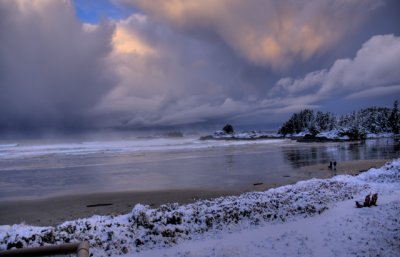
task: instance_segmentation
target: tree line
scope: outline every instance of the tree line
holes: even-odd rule
[[[342,135],[347,135],[353,138],[361,138],[368,133],[390,133],[399,134],[400,124],[400,115],[398,107],[398,103],[397,99],[394,103],[392,108],[382,107],[370,107],[344,115],[336,115],[330,112],[315,111],[311,109],[305,109],[297,113],[292,114],[288,121],[283,124],[279,130],[279,133],[283,135],[294,134],[304,132],[312,136],[314,136],[321,132],[335,130],[341,131]]]

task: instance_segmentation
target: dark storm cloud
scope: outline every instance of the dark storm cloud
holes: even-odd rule
[[[256,121],[263,117],[279,119],[278,115],[288,113],[306,107],[320,107],[328,95],[321,97],[312,94],[304,95],[292,95],[282,91],[277,95],[275,83],[283,77],[302,76],[314,70],[318,73],[322,63],[328,69],[339,57],[348,58],[354,55],[364,41],[350,37],[356,32],[365,29],[361,26],[375,10],[384,7],[383,1],[279,1],[188,1],[175,0],[157,1],[124,0],[119,2],[131,3],[143,10],[145,14],[142,23],[133,18],[120,25],[133,32],[135,38],[141,38],[145,44],[155,50],[152,54],[133,57],[123,56],[126,71],[133,72],[129,67],[139,67],[144,69],[137,74],[129,73],[125,84],[119,87],[120,94],[115,94],[112,104],[105,109],[109,110],[128,99],[127,94],[132,96],[121,109],[129,110],[124,119],[127,126],[144,126],[179,125],[227,119]],[[343,46],[348,51],[335,51]],[[138,97],[145,89],[147,96]],[[349,45],[355,49],[348,50]],[[146,66],[138,65],[146,62]]]
[[[240,123],[274,122],[283,120],[290,112],[306,107],[327,108],[332,97],[336,98],[342,108],[353,109],[353,102],[371,101],[371,95],[378,96],[372,101],[380,103],[390,95],[398,92],[399,84],[395,75],[398,65],[392,57],[397,53],[399,28],[393,25],[399,20],[395,15],[387,16],[397,4],[393,1],[357,0],[272,1],[206,0],[202,1],[182,0],[143,1],[139,0],[112,0],[120,6],[128,3],[141,10],[125,19],[104,21],[96,26],[83,24],[76,18],[72,1],[34,0],[0,1],[0,129],[56,129],[120,127],[128,128],[182,126],[193,124],[222,123],[228,120]],[[374,49],[371,54],[365,49]]]
[[[0,129],[20,129],[24,130],[41,129],[62,129],[77,128],[90,125],[88,113],[93,106],[97,104],[99,100],[116,82],[115,77],[106,68],[105,59],[111,49],[110,40],[113,28],[107,24],[101,24],[97,27],[85,26],[76,19],[74,9],[69,1],[18,1],[0,1]]]
[[[248,73],[253,69],[252,65],[240,60],[221,42],[215,41],[205,41],[178,33],[167,26],[157,23],[145,16],[136,14],[125,20],[117,23],[116,33],[114,37],[114,51],[110,60],[122,80],[98,107],[99,113],[109,113],[113,123],[117,125],[119,120],[125,126],[133,127],[144,126],[175,126],[193,123],[199,123],[230,116],[249,110],[248,101],[255,100],[259,93]]]
[[[157,19],[168,23],[175,29],[184,33],[194,34],[198,31],[206,31],[213,32],[241,57],[248,61],[277,71],[291,67],[297,60],[306,61],[318,54],[324,53],[349,33],[354,31],[367,18],[371,11],[381,6],[384,1],[368,0],[340,1],[318,0],[305,1],[293,0],[276,1],[272,0],[250,0],[246,1],[236,0],[222,0],[218,1],[210,0],[199,1],[195,0],[120,0],[126,2],[130,2],[151,14]]]

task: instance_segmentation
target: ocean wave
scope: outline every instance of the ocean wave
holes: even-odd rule
[[[52,155],[86,155],[102,153],[122,153],[139,152],[160,151],[194,149],[247,145],[262,144],[274,144],[288,141],[281,139],[274,139],[250,141],[203,141],[196,138],[160,138],[125,140],[103,141],[88,141],[76,143],[39,144],[33,145],[19,145],[18,149],[14,148],[15,144],[8,144],[7,147],[3,146],[1,158],[19,158]]]
[[[7,148],[16,147],[20,144],[14,143],[10,143],[12,144],[0,144],[0,148]]]

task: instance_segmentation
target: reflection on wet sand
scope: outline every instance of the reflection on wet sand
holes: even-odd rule
[[[381,139],[362,142],[320,143],[298,143],[293,141],[285,140],[275,143],[238,145],[225,147],[215,147],[200,149],[191,149],[164,151],[149,151],[144,153],[97,153],[85,156],[75,155],[50,155],[20,159],[0,160],[0,200],[15,198],[26,199],[68,195],[73,194],[85,194],[133,191],[137,192],[167,190],[206,190],[243,191],[255,190],[254,183],[262,183],[258,188],[263,189],[293,183],[297,181],[317,177],[323,178],[335,175],[335,171],[327,168],[330,161],[336,160],[339,168],[344,162],[356,160],[388,160],[399,157],[399,144],[390,139]],[[322,165],[323,170],[313,169],[314,165]]]
[[[324,164],[328,165],[330,161],[337,161],[338,163],[346,161],[355,160],[378,159],[388,159],[396,157],[400,150],[400,144],[392,139],[386,139],[370,140],[355,142],[350,142],[324,143],[316,145],[312,143],[306,143],[302,146],[296,147],[284,147],[282,150],[284,161],[290,164],[293,169],[297,169],[302,167],[320,164]]]

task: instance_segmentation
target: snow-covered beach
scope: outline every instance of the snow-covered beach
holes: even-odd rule
[[[400,71],[400,0],[279,0],[216,0],[212,1],[184,0],[0,0],[0,257],[30,252],[77,251],[79,257],[90,257],[123,256],[234,257],[239,256],[400,257]]]
[[[5,142],[0,150],[0,225],[17,224],[23,222],[31,225],[46,226],[55,226],[65,221],[89,217],[93,215],[118,215],[127,213],[138,203],[158,207],[162,204],[173,202],[192,203],[196,200],[231,195],[238,195],[244,192],[261,191],[313,178],[327,178],[342,174],[357,174],[372,167],[378,167],[398,156],[398,144],[392,139],[376,139],[357,142],[301,143],[286,139],[247,140],[241,141],[204,141],[192,136],[185,136],[180,138],[156,137],[143,139],[134,137],[121,140],[77,141],[25,141]],[[328,169],[329,160],[337,160],[337,169]],[[86,207],[100,204],[100,207]]]
[[[117,216],[94,216],[90,218],[68,221],[56,227],[36,227],[23,224],[0,226],[0,243],[2,249],[18,246],[35,246],[83,240],[89,240],[93,256],[112,256],[122,254],[137,256],[319,256],[397,256],[400,249],[400,221],[398,217],[400,213],[400,158],[376,169],[371,169],[357,176],[343,175],[327,179],[313,179],[261,192],[250,192],[239,196],[223,197],[212,200],[204,200],[185,205],[169,204],[155,209],[137,204],[129,214]],[[378,193],[378,206],[357,209],[354,204],[354,200],[362,200],[369,193]]]

